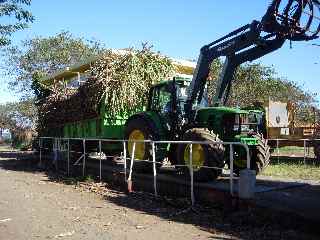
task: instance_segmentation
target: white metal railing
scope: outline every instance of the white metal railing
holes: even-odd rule
[[[308,149],[307,143],[314,144],[312,143],[319,142],[320,145],[320,139],[265,139],[269,142],[276,142],[276,146],[275,149],[277,153],[277,159],[279,164],[280,162],[280,142],[303,142],[303,161],[305,165],[308,153],[307,149]]]
[[[99,157],[99,174],[100,182],[102,179],[102,143],[121,143],[124,151],[121,153],[124,164],[124,174],[125,180],[128,184],[128,186],[131,185],[133,169],[134,164],[136,161],[141,162],[149,162],[153,164],[153,181],[154,195],[158,196],[157,186],[156,149],[156,144],[190,144],[189,161],[189,165],[178,164],[173,166],[180,167],[188,167],[190,175],[190,197],[193,206],[195,202],[194,191],[194,169],[192,153],[193,144],[197,144],[204,145],[213,144],[229,146],[230,175],[229,173],[230,194],[234,197],[234,146],[239,146],[244,148],[246,152],[246,168],[250,170],[250,154],[248,145],[238,142],[225,142],[203,141],[165,141],[139,140],[135,141],[107,139],[79,138],[63,138],[43,137],[39,137],[39,154],[40,166],[42,163],[42,155],[43,145],[43,141],[50,139],[54,141],[53,150],[55,155],[59,152],[67,151],[67,175],[70,176],[70,140],[78,141],[82,141],[83,153],[79,159],[74,163],[77,164],[82,160],[82,175],[85,176],[86,162],[86,142],[93,141],[98,141]],[[152,160],[135,160],[136,143],[151,144],[152,150]],[[129,177],[127,178],[127,157],[127,146],[128,142],[133,143],[132,148],[132,153],[130,157]],[[216,169],[223,170],[224,168],[206,166],[202,166],[202,168]],[[66,150],[61,143],[63,140],[67,145]]]

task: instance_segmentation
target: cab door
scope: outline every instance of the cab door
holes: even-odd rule
[[[150,96],[148,107],[148,110],[157,113],[160,119],[161,123],[166,130],[171,131],[174,120],[175,103],[174,99],[175,95],[175,89],[172,83],[168,83],[170,84],[163,84],[155,86],[151,91]]]

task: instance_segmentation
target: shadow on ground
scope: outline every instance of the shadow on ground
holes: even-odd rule
[[[205,231],[212,233],[212,239],[230,239],[230,237],[221,237],[222,234],[231,235],[236,238],[247,239],[318,239],[319,232],[317,223],[303,219],[294,214],[279,211],[275,212],[271,212],[268,208],[254,207],[245,210],[229,209],[225,209],[220,206],[209,206],[201,205],[192,210],[185,208],[190,204],[188,200],[184,199],[170,199],[165,197],[157,198],[145,193],[138,193],[124,194],[122,189],[109,183],[107,186],[111,192],[119,194],[107,194],[103,196],[105,200],[127,208],[133,209],[144,214],[155,215],[166,221],[170,221],[179,222],[195,226]],[[44,172],[48,177],[49,181],[60,182],[66,184],[76,184],[79,179],[75,178],[67,178],[49,168],[45,170],[37,168],[38,158],[34,153],[27,152],[3,151],[0,154],[0,168],[11,171],[40,172]],[[319,185],[316,190],[320,192]]]

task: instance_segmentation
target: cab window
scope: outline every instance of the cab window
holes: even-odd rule
[[[171,97],[171,93],[168,88],[168,85],[163,85],[165,86],[161,86],[154,88],[152,96],[151,109],[152,110],[159,112],[168,112],[171,110],[172,106]]]

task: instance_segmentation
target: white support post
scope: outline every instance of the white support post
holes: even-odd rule
[[[152,150],[153,166],[153,171],[154,187],[154,193],[156,197],[158,196],[157,191],[157,177],[156,162],[155,148],[155,144],[156,143],[152,142]]]
[[[102,180],[102,153],[101,144],[101,140],[99,140],[99,173],[100,183]]]
[[[85,175],[85,171],[86,157],[86,148],[85,139],[83,139],[83,166],[82,173],[84,177]]]
[[[127,171],[126,173],[127,169],[127,160],[126,147],[126,143],[127,142],[123,141],[123,151],[124,165],[124,171],[125,181],[127,181]]]
[[[133,166],[135,151],[136,146],[136,142],[133,142],[132,156],[131,157],[130,168],[129,175],[127,183],[128,183],[128,192],[132,192],[132,174]]]
[[[230,158],[229,156],[230,160],[230,193],[232,197],[233,195],[233,181],[234,169],[234,165],[233,150],[233,146],[234,145],[230,144]]]
[[[68,139],[67,144],[67,176],[71,175],[70,174],[70,139]]]
[[[279,140],[277,138],[277,153],[278,165],[280,162],[280,158],[279,160],[280,156],[279,144]]]
[[[238,194],[239,198],[244,199],[252,199],[254,196],[255,190],[256,174],[255,170],[251,170],[250,167],[250,163],[251,159],[250,158],[249,149],[248,145],[241,145],[244,146],[247,152],[247,169],[241,170],[240,172],[239,183]],[[232,145],[230,145],[230,156],[233,161],[234,155],[233,157]],[[233,194],[233,187],[230,188],[231,194],[232,196]],[[233,170],[233,164],[231,164],[230,168],[230,172],[232,167],[232,172]],[[232,180],[230,177],[230,181]],[[233,182],[232,185],[230,186],[233,186]]]
[[[194,145],[190,144],[189,160],[189,164],[190,178],[190,186],[191,202],[193,207],[195,203],[194,192],[194,182],[193,169],[192,154],[192,150],[193,146]]]
[[[303,142],[304,140],[304,165],[306,165],[306,141],[304,138]]]
[[[249,169],[251,169],[251,164],[250,151],[248,145],[244,145],[246,151],[247,157],[247,169],[251,170]]]
[[[133,164],[135,152],[136,144],[137,143],[133,142],[132,154],[130,164],[130,169],[129,174],[128,181],[131,181],[132,177],[132,174]]]

